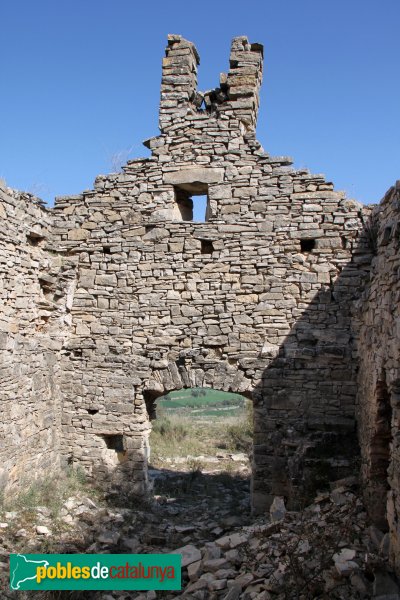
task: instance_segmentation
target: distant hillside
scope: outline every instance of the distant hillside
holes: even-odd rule
[[[234,409],[244,408],[246,398],[238,394],[216,390],[209,388],[191,388],[175,391],[161,397],[157,401],[157,406],[162,409],[167,410],[179,408],[212,409],[217,410],[233,408]]]

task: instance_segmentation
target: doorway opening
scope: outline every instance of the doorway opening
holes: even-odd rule
[[[189,503],[200,498],[205,506],[220,506],[222,497],[225,506],[231,502],[235,507],[235,511],[240,505],[244,515],[250,511],[250,485],[253,443],[253,425],[252,402],[241,395],[207,388],[185,388],[157,398],[154,409],[150,408],[149,415],[153,414],[151,435],[149,440],[151,450],[149,475],[154,485],[154,491],[158,494],[173,494],[186,497]]]

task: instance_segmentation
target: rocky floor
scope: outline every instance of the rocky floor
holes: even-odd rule
[[[400,599],[399,587],[388,565],[387,536],[369,524],[358,492],[357,480],[349,479],[334,483],[330,491],[320,495],[301,512],[286,511],[283,500],[277,497],[268,516],[253,518],[249,509],[249,470],[245,457],[237,455],[230,460],[236,465],[227,472],[219,464],[199,470],[179,467],[179,461],[168,461],[168,468],[153,469],[154,493],[146,505],[136,505],[114,493],[103,502],[81,495],[69,498],[64,504],[56,522],[46,507],[37,507],[28,520],[26,515],[12,510],[1,515],[0,532],[0,558],[2,570],[2,598],[49,598],[90,598],[94,600],[146,600],[183,598],[236,600],[301,599],[360,599],[393,600]],[[44,552],[73,553],[165,553],[174,551],[182,554],[182,592],[8,592],[8,554],[19,551],[26,553]]]

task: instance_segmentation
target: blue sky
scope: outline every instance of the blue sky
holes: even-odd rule
[[[112,171],[112,157],[118,154],[132,158],[149,154],[140,142],[158,133],[157,125],[161,62],[168,33],[179,33],[196,44],[200,54],[199,88],[203,90],[218,86],[220,72],[227,71],[230,41],[235,35],[244,35],[265,45],[265,67],[257,134],[266,151],[274,155],[288,155],[294,158],[296,167],[306,167],[314,173],[322,173],[350,196],[366,203],[378,202],[386,191],[400,176],[400,49],[399,38],[400,0],[288,0],[281,2],[266,0],[229,0],[191,2],[180,0],[141,2],[132,0],[14,0],[1,3],[0,69],[2,82],[0,101],[0,175],[13,187],[31,191],[51,202],[55,196],[78,193],[91,188],[96,175]]]

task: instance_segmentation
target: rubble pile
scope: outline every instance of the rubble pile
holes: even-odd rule
[[[275,498],[269,515],[253,518],[249,511],[248,481],[236,482],[234,487],[223,480],[214,483],[214,495],[206,494],[210,489],[206,478],[200,472],[189,485],[188,493],[176,497],[155,495],[147,507],[115,508],[100,505],[87,497],[71,497],[64,504],[56,523],[44,507],[37,508],[31,523],[21,528],[22,515],[15,511],[2,514],[0,526],[0,559],[4,577],[3,590],[8,588],[8,553],[21,551],[27,552],[146,553],[178,553],[182,555],[182,590],[178,592],[86,592],[84,597],[99,600],[153,600],[158,597],[235,600],[241,598],[249,600],[311,599],[315,598],[395,600],[400,599],[400,589],[388,566],[388,535],[369,525],[355,478],[348,478],[332,485],[331,491],[318,495],[312,504],[297,512],[285,510],[283,498]],[[185,477],[184,473],[171,474],[172,484],[179,491],[176,481]],[[22,593],[11,594],[5,598],[30,598]],[[194,474],[186,473],[188,480]]]

